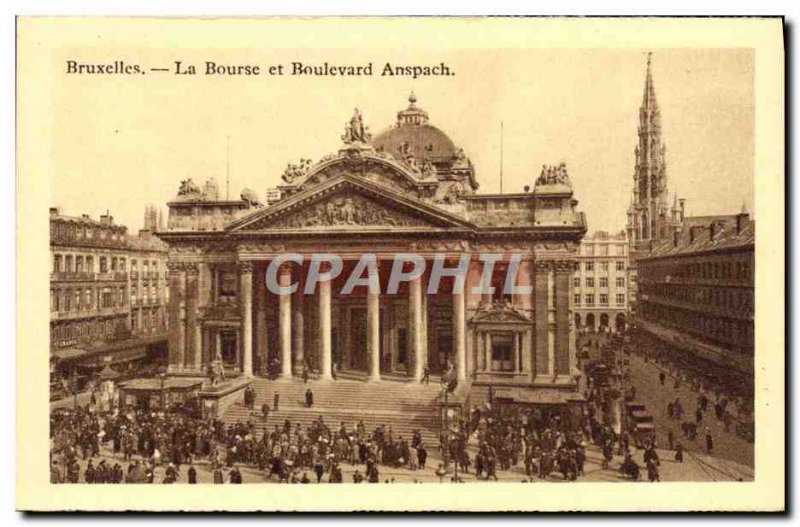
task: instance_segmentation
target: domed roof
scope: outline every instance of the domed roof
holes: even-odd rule
[[[410,155],[420,162],[428,161],[435,163],[452,162],[455,158],[458,149],[450,138],[438,128],[428,123],[428,113],[416,106],[416,96],[411,92],[408,108],[397,113],[397,124],[385,130],[372,139],[371,143],[376,150],[388,153],[398,158],[404,158]]]

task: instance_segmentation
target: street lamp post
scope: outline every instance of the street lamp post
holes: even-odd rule
[[[444,415],[443,446],[443,461],[445,470],[449,469],[449,416],[448,395],[449,391],[446,384],[444,386]]]
[[[159,373],[160,381],[160,388],[161,408],[162,412],[166,412],[165,393],[165,383],[166,373]]]

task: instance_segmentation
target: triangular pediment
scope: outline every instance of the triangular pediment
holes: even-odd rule
[[[472,319],[472,322],[481,322],[486,323],[490,322],[497,323],[526,323],[531,321],[524,313],[513,307],[510,303],[504,302],[494,302],[491,304],[481,304]]]
[[[356,231],[393,229],[462,228],[470,226],[468,222],[445,211],[441,211],[416,199],[406,197],[381,186],[344,175],[316,187],[294,195],[265,209],[256,212],[231,224],[227,229],[232,232],[285,231],[310,230],[318,231],[333,230],[352,230]]]

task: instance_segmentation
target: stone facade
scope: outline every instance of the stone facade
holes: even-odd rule
[[[639,261],[639,307],[636,324],[656,337],[703,360],[723,367],[726,371],[735,372],[751,383],[753,379],[754,331],[755,224],[744,211],[734,216],[690,217],[685,219],[683,232],[674,234],[673,240],[655,243]]]
[[[578,328],[588,331],[609,331],[613,332],[624,330],[628,319],[628,293],[629,277],[628,240],[625,231],[615,234],[599,231],[583,239],[580,248],[578,259],[578,267],[573,276],[575,323]]]
[[[79,217],[65,216],[53,207],[50,211],[50,243],[51,263],[50,286],[50,330],[51,358],[92,368],[102,359],[103,364],[139,359],[148,347],[166,340],[166,279],[167,246],[148,230],[143,230],[136,236],[129,235],[125,226],[115,224],[111,216],[105,215],[96,221],[85,215]],[[147,209],[145,222],[156,222],[154,209]]]
[[[169,206],[168,230],[158,235],[170,245],[170,370],[176,374],[205,374],[210,361],[219,355],[228,370],[247,376],[264,374],[273,364],[284,378],[297,375],[305,363],[322,378],[331,378],[334,371],[358,371],[371,381],[398,374],[420,379],[425,369],[442,372],[448,363],[461,383],[496,384],[555,388],[568,396],[576,391],[576,371],[572,280],[579,243],[586,230],[585,216],[578,211],[565,165],[544,168],[530,191],[499,195],[476,194],[478,184],[471,161],[443,132],[432,126],[412,95],[408,109],[399,112],[397,123],[372,139],[358,111],[346,126],[342,149],[315,162],[305,159],[287,166],[278,198],[263,207],[257,199],[213,200],[189,180]],[[291,252],[306,256],[321,252],[338,254],[345,262],[339,277],[326,275],[310,295],[303,292],[310,264],[285,263],[276,271],[279,285],[299,284],[298,292],[278,296],[264,287],[270,262]],[[340,294],[345,281],[363,253],[375,254],[380,278],[380,293],[358,286],[351,295]],[[425,272],[388,294],[387,282],[397,253],[420,254],[427,263]],[[431,266],[438,257],[446,267],[456,267],[464,254],[467,259],[466,288],[460,293],[446,280],[431,292]],[[481,254],[502,253],[491,277],[495,293],[474,293],[486,264]],[[530,294],[505,294],[502,286],[508,269],[516,270],[516,284],[533,288]],[[519,255],[518,267],[511,255]]]

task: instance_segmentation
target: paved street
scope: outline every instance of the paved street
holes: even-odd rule
[[[715,464],[721,468],[738,465],[746,466],[743,471],[746,477],[752,478],[754,463],[754,444],[736,435],[731,427],[731,432],[725,432],[723,422],[716,419],[713,410],[713,401],[709,403],[708,411],[704,414],[702,423],[698,424],[698,433],[695,440],[684,439],[681,427],[681,421],[670,419],[667,410],[668,403],[679,399],[684,407],[684,420],[694,420],[698,393],[692,390],[688,383],[683,383],[678,389],[674,388],[674,379],[666,368],[659,365],[652,361],[645,362],[641,356],[634,353],[630,357],[630,384],[636,387],[636,401],[646,406],[646,411],[653,416],[656,428],[658,445],[663,448],[668,447],[667,438],[671,429],[676,441],[680,440],[688,452],[694,455],[705,454],[705,432],[707,426],[714,440],[714,447],[711,454]],[[663,371],[666,375],[666,382],[662,387],[658,375]],[[605,335],[591,335],[591,339],[600,338],[602,343],[607,340]]]
[[[660,472],[662,481],[735,481],[740,478],[746,480],[751,479],[752,472],[745,467],[711,458],[705,455],[687,456],[683,464],[675,462],[670,451],[659,450],[661,461]],[[379,466],[381,483],[433,483],[440,482],[440,478],[434,473],[440,461],[438,453],[432,452],[426,469],[416,471]],[[608,470],[601,467],[602,454],[595,446],[591,445],[587,448],[586,475],[579,477],[578,482],[625,482],[629,480],[620,476],[617,470],[621,459],[617,455]],[[278,483],[277,478],[267,479],[265,473],[255,468],[239,465],[245,483]],[[524,471],[524,466],[521,464],[508,471],[498,471],[499,481],[512,482],[529,481]],[[199,483],[213,483],[213,475],[209,463],[204,460],[196,464]],[[119,463],[125,471],[127,465],[119,454],[115,456],[104,448],[101,457],[95,458],[94,465],[102,458],[109,464]],[[341,464],[344,482],[348,483],[352,482],[352,476],[357,468],[363,476],[365,467]],[[554,471],[551,476],[545,480],[534,478],[532,483],[557,482],[565,483],[560,474]],[[634,453],[634,458],[643,467],[641,483],[647,481],[641,451]],[[474,475],[459,473],[459,477],[466,483],[478,482]],[[159,466],[156,470],[155,482],[159,483],[163,480],[164,468]],[[180,466],[180,483],[186,483],[187,466]],[[316,480],[312,470],[307,470],[308,477],[315,482]],[[80,459],[82,483],[85,462]],[[229,470],[225,468],[223,472],[227,483]],[[324,474],[322,482],[327,483],[328,474]],[[448,483],[452,473],[442,480]]]
[[[674,386],[674,378],[670,377],[668,371],[651,361],[646,363],[640,356],[633,354],[630,359],[631,381],[636,387],[638,401],[646,405],[646,410],[654,416],[660,446],[665,447],[670,428],[676,440],[680,439],[686,449],[692,452],[705,452],[705,431],[708,427],[714,440],[712,456],[754,467],[754,444],[739,437],[733,431],[733,426],[730,432],[725,432],[723,422],[716,419],[713,410],[713,404],[709,404],[709,408],[698,427],[698,434],[695,440],[684,439],[680,426],[680,421],[670,419],[667,412],[667,403],[680,399],[685,411],[684,419],[694,420],[694,413],[697,407],[697,394],[685,383],[676,390]],[[660,385],[659,374],[662,370],[668,375],[664,385]]]

